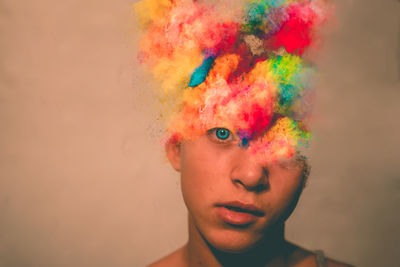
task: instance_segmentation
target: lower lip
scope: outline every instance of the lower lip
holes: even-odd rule
[[[223,221],[229,224],[241,226],[247,225],[255,222],[258,218],[258,217],[250,213],[244,212],[240,212],[228,209],[225,207],[217,207],[217,211],[219,215]]]

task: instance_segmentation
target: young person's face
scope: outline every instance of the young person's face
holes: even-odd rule
[[[226,252],[237,252],[246,251],[262,240],[273,228],[282,224],[290,214],[296,204],[303,185],[303,172],[304,164],[296,160],[284,161],[277,161],[262,165],[254,160],[248,149],[239,146],[229,135],[229,131],[214,129],[203,135],[194,139],[184,141],[177,145],[167,145],[168,156],[173,167],[181,173],[181,182],[183,197],[193,224],[200,233],[213,247]]]

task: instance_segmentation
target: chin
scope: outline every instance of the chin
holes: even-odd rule
[[[208,243],[214,248],[222,252],[229,253],[238,254],[246,252],[250,250],[256,246],[260,241],[262,237],[256,237],[251,234],[246,232],[242,230],[220,230],[219,233],[210,234],[208,237],[206,237]]]

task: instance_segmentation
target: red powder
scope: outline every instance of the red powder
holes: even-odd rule
[[[236,42],[238,35],[238,24],[233,22],[228,22],[224,23],[218,23],[216,28],[218,28],[214,31],[214,34],[218,34],[220,39],[221,39],[219,43],[216,45],[214,49],[219,53],[221,51],[226,51],[230,49]]]
[[[310,46],[312,39],[313,28],[315,24],[317,18],[317,14],[307,5],[302,4],[289,6],[287,11],[290,18],[282,24],[281,28],[275,35],[271,37],[271,41],[270,44],[274,50],[275,49],[284,46],[287,52],[302,55],[305,49]]]
[[[229,75],[228,80],[229,83],[232,82],[237,79],[243,74],[248,73],[253,67],[251,63],[254,60],[252,55],[248,47],[243,43],[238,46],[233,49],[235,49],[234,53],[240,56],[240,60],[238,65],[235,71],[234,71]]]
[[[179,134],[175,133],[174,134],[170,136],[168,140],[166,141],[165,146],[165,147],[169,147],[167,146],[171,145],[173,146],[178,145],[182,138]]]
[[[249,119],[251,120],[249,124],[249,127],[251,130],[256,136],[261,135],[264,130],[268,127],[270,123],[272,118],[272,114],[268,108],[259,106],[258,104],[253,104],[251,107]]]

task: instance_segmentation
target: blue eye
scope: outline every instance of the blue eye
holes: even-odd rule
[[[230,135],[230,131],[228,129],[222,128],[217,128],[215,132],[216,133],[216,137],[222,140],[224,140],[228,139]]]
[[[211,141],[220,144],[229,144],[236,139],[235,138],[234,134],[232,134],[232,132],[226,128],[213,128],[207,131],[207,135]]]

